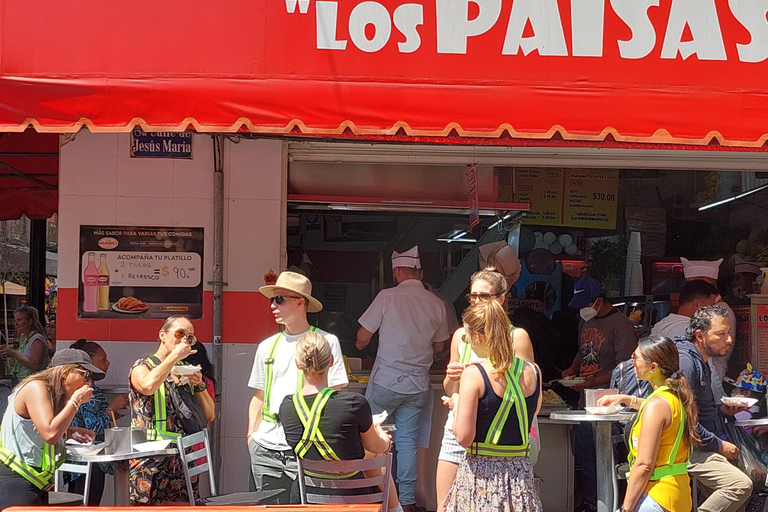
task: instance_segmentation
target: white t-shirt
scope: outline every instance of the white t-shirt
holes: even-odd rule
[[[651,332],[668,338],[673,341],[676,338],[684,338],[686,329],[690,322],[691,318],[683,315],[672,313],[667,316],[658,322],[652,327]]]
[[[284,334],[277,347],[272,368],[273,377],[269,402],[262,405],[275,415],[279,412],[279,408],[285,397],[296,393],[299,371],[295,363],[295,349],[297,341],[308,331],[295,335]],[[252,435],[252,439],[264,448],[283,451],[291,449],[286,440],[282,425],[262,419],[258,428]],[[334,362],[332,366],[328,371],[328,386],[346,386],[348,381],[338,337],[318,329],[316,330],[328,340],[332,351]],[[258,346],[248,384],[249,388],[265,390],[266,386],[265,375],[265,361],[274,341],[281,334],[278,333],[261,342]]]
[[[379,346],[371,380],[378,385],[399,393],[412,394],[429,389],[429,369],[433,361],[433,343],[447,340],[450,336],[446,316],[446,309],[442,301],[433,293],[426,289],[420,280],[409,279],[402,282],[396,287],[382,290],[377,296],[359,320],[359,324],[368,331],[372,333],[379,331]]]

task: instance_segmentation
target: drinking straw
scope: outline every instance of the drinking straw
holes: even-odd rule
[[[115,415],[113,410],[112,409],[108,409],[110,415],[113,423],[114,427],[117,427],[117,424]]]

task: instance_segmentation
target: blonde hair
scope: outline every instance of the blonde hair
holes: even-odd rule
[[[33,374],[26,377],[16,386],[16,390],[20,389],[29,382],[36,381],[43,382],[52,398],[54,415],[58,414],[62,410],[66,404],[66,391],[64,385],[67,374],[80,366],[76,364],[67,364],[48,368]]]
[[[332,356],[332,352],[329,344],[325,337],[319,333],[314,331],[310,331],[301,337],[297,342],[295,358],[298,368],[306,373],[322,373],[326,371],[331,364]]]
[[[502,304],[497,301],[479,301],[466,309],[461,317],[467,334],[471,340],[475,340],[480,345],[487,349],[490,361],[498,372],[506,372],[512,365],[514,361],[514,347],[509,320]]]
[[[495,294],[501,296],[505,296],[508,291],[508,285],[505,276],[496,267],[489,266],[473,274],[470,279],[470,285],[475,283],[476,281],[481,280],[487,282],[492,288]]]
[[[37,308],[30,306],[26,305],[18,308],[13,313],[19,313],[24,315],[30,320],[32,324],[30,333],[26,333],[29,339],[36,333],[45,336],[45,330],[39,319],[40,317]]]

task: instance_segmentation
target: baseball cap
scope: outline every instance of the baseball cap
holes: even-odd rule
[[[605,290],[601,282],[589,276],[580,278],[575,284],[574,287],[573,297],[568,305],[573,308],[579,310],[587,306],[597,298],[606,294]]]
[[[91,357],[84,351],[76,349],[69,348],[56,351],[51,362],[51,367],[73,364],[77,365],[91,372],[93,381],[97,381],[102,379],[106,376],[105,372],[93,365]]]

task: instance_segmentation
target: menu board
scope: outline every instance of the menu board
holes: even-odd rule
[[[566,171],[566,187],[567,193],[564,205],[564,212],[563,225],[586,228],[615,229],[619,189],[619,171],[589,170],[571,170]]]
[[[563,193],[564,184],[563,177],[563,171],[559,169],[533,168],[516,168],[516,182],[517,191],[516,198],[519,202],[531,204],[531,210],[526,214],[524,222],[528,224],[545,225],[560,225],[562,221]]]
[[[165,318],[172,315],[182,315],[194,319],[202,317],[204,228],[164,227],[80,226],[80,273],[78,301],[78,318]]]

